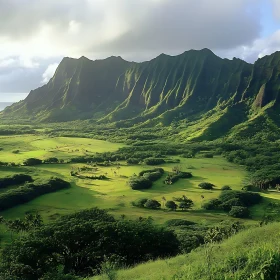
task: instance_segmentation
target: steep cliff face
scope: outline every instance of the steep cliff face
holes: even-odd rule
[[[35,90],[31,91],[25,100],[10,107],[4,111],[4,115],[19,115],[36,117],[43,120],[56,121],[64,121],[79,118],[91,118],[98,114],[105,114],[113,109],[127,98],[128,93],[120,91],[116,94],[115,90],[118,79],[133,63],[125,61],[119,57],[112,57],[102,60],[92,61],[82,56],[80,59],[64,58],[61,62],[49,83]]]
[[[124,73],[120,78],[119,83],[130,92],[128,98],[110,114],[104,120],[122,120],[125,118],[134,118],[134,121],[141,121],[153,118],[169,111],[174,115],[174,110],[178,113],[188,116],[210,110],[219,104],[227,104],[237,102],[241,100],[244,91],[247,87],[252,70],[252,65],[238,59],[230,60],[222,59],[213,54],[210,50],[205,49],[200,51],[190,51],[174,57],[163,54],[149,62],[135,65]]]
[[[163,54],[150,61],[141,63],[128,62],[119,57],[111,57],[104,60],[92,61],[84,57],[78,59],[64,58],[60,64],[54,76],[47,85],[32,91],[25,100],[7,108],[2,114],[5,117],[31,117],[47,121],[64,121],[82,118],[93,118],[101,122],[116,121],[120,124],[129,125],[146,122],[154,125],[158,123],[168,124],[174,120],[194,118],[198,119],[204,114],[218,109],[225,113],[219,113],[219,122],[211,127],[218,132],[221,123],[224,127],[228,124],[235,125],[247,118],[249,111],[260,110],[269,104],[273,107],[279,103],[280,77],[280,52],[260,59],[253,65],[238,59],[229,60],[220,58],[207,49],[198,51],[192,50],[177,56],[170,56]],[[242,117],[236,117],[231,114],[242,111]],[[229,130],[223,128],[223,132]]]

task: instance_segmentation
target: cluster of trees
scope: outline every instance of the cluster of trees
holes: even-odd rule
[[[140,172],[138,176],[135,174],[134,176],[130,177],[128,181],[128,185],[134,190],[148,189],[152,187],[153,182],[161,178],[164,173],[164,170],[161,168],[153,168],[155,169],[148,170],[144,170]]]
[[[29,158],[25,160],[24,159],[23,165],[28,166],[34,166],[42,164],[53,164],[64,163],[64,161],[63,159],[59,159],[55,157],[50,157],[50,158],[43,160],[36,158]]]
[[[167,201],[165,197],[161,198],[163,199],[163,204],[161,205],[162,204],[158,201],[153,199],[144,198],[140,198],[132,202],[132,205],[136,207],[143,208],[154,209],[160,209],[161,207],[162,206],[170,210],[175,211],[178,207],[182,210],[186,210],[192,208],[194,204],[192,200],[183,195],[182,197],[178,198],[173,198],[173,200],[168,200]],[[178,204],[175,203],[177,202]]]
[[[70,175],[73,176],[83,179],[99,180],[107,180],[110,179],[106,176],[105,175],[91,176],[80,175],[78,172],[72,171],[71,170]]]
[[[248,207],[261,203],[262,197],[260,194],[256,193],[243,191],[239,191],[225,190],[220,195],[218,199],[212,199],[201,206],[207,210],[222,210],[228,212],[230,216],[238,218],[249,218],[250,214]]]
[[[1,211],[30,201],[39,196],[49,193],[53,192],[70,187],[70,183],[63,180],[59,178],[52,178],[46,181],[42,181],[31,183],[27,183],[24,185],[14,189],[9,190],[0,194],[0,209]]]
[[[1,259],[0,272],[6,273],[7,279],[36,280],[51,272],[55,273],[61,268],[64,274],[71,274],[82,276],[87,276],[99,273],[102,269],[103,264],[108,261],[114,263],[124,266],[136,265],[137,263],[160,258],[173,256],[179,253],[179,243],[175,235],[172,231],[153,225],[151,221],[143,219],[141,221],[117,220],[105,211],[95,208],[65,216],[51,224],[45,225],[16,240],[4,248]]]
[[[193,176],[191,172],[184,172],[179,169],[175,168],[173,168],[173,172],[168,174],[168,175],[164,181],[165,184],[171,185],[176,182],[180,179],[192,178],[191,177]]]
[[[27,182],[33,182],[33,180],[31,176],[26,174],[16,174],[14,175],[2,178],[0,178],[0,189],[3,188],[5,188],[14,185],[23,184]]]

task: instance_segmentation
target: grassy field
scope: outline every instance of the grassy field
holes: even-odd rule
[[[30,202],[0,213],[7,218],[14,218],[23,216],[27,212],[37,211],[47,220],[52,220],[60,215],[95,206],[106,209],[118,216],[125,215],[131,218],[152,216],[158,224],[174,218],[183,218],[193,221],[206,224],[217,222],[230,218],[223,212],[206,211],[201,208],[201,204],[209,199],[218,197],[222,185],[230,185],[233,189],[240,190],[248,180],[248,175],[242,167],[230,163],[221,157],[217,156],[213,158],[179,158],[181,171],[189,171],[193,173],[193,179],[181,179],[173,185],[165,185],[162,178],[155,183],[151,189],[142,191],[134,191],[127,184],[128,177],[145,169],[150,169],[150,166],[140,165],[130,166],[121,161],[119,170],[115,166],[101,167],[95,172],[84,173],[84,175],[106,175],[109,179],[103,181],[77,178],[69,175],[71,171],[75,171],[86,165],[83,164],[44,164],[34,167],[0,167],[1,177],[17,173],[26,173],[37,179],[48,178],[55,176],[71,182],[71,188],[42,196]],[[51,156],[66,159],[70,157],[96,152],[113,151],[124,145],[99,140],[76,138],[52,138],[32,136],[19,136],[17,137],[1,137],[1,146],[4,150],[0,152],[0,160],[7,161],[21,162],[25,159],[32,156],[43,159]],[[162,210],[151,210],[133,207],[130,203],[138,198],[156,199],[162,203],[164,197],[167,201],[184,195],[194,201],[194,208],[186,212],[179,211],[173,212]],[[210,182],[216,185],[214,190],[203,190],[198,187],[199,183],[205,181]],[[264,208],[256,206],[253,210],[253,217],[257,218],[263,215]],[[167,175],[176,164],[167,163],[162,165]],[[280,194],[276,192],[264,195],[270,198],[279,200]],[[12,153],[16,149],[20,150],[19,154]],[[253,220],[247,220],[248,223],[253,223]]]
[[[70,172],[84,166],[84,164],[58,164],[42,165],[34,167],[0,167],[1,177],[15,173],[27,173],[36,178],[48,178],[52,176],[60,177],[71,182],[71,189],[42,196],[28,203],[1,213],[8,218],[15,218],[23,215],[28,211],[39,211],[47,219],[51,219],[59,215],[95,206],[107,209],[118,215],[127,215],[131,217],[143,216],[144,217],[153,216],[156,221],[160,223],[172,218],[186,218],[200,222],[208,222],[212,220],[221,220],[226,218],[224,213],[208,213],[201,210],[201,202],[218,196],[222,185],[229,184],[235,189],[240,189],[246,179],[247,173],[241,168],[227,162],[222,157],[216,157],[212,159],[200,158],[186,159],[180,158],[180,168],[185,171],[191,171],[195,177],[188,179],[181,179],[172,186],[163,184],[162,179],[158,180],[151,189],[143,191],[133,191],[127,184],[128,177],[150,167],[143,165],[128,166],[125,162],[121,162],[121,166],[118,171],[115,166],[105,167],[99,167],[95,175],[107,174],[110,179],[103,181],[77,178],[70,176]],[[51,138],[31,136],[2,137],[1,146],[5,149],[0,152],[0,160],[20,162],[25,159],[32,156],[42,158],[53,156],[66,159],[75,155],[82,155],[90,151],[90,153],[115,150],[122,145],[97,140],[77,138]],[[132,207],[131,202],[136,199],[142,197],[157,199],[161,202],[163,197],[170,201],[173,197],[179,197],[184,194],[195,202],[193,210],[186,212],[179,212],[153,211]],[[198,188],[198,183],[208,181],[218,186],[212,191],[206,191]],[[175,164],[164,164],[163,167],[166,173],[171,171]],[[20,154],[13,154],[14,149],[20,149]],[[203,200],[200,195],[205,196]]]
[[[42,159],[46,159],[52,157],[57,157],[60,159],[68,159],[72,157],[89,155],[93,153],[99,152],[99,153],[118,150],[117,149],[125,145],[115,143],[111,143],[104,141],[92,139],[84,138],[50,137],[42,135],[34,136],[36,135],[19,136],[0,136],[0,148],[4,149],[0,153],[0,161],[9,162],[22,163],[25,159],[33,157]]]

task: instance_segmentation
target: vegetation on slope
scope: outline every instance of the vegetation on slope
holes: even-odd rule
[[[279,251],[280,247],[279,236],[279,223],[275,223],[263,227],[253,228],[239,233],[220,243],[210,242],[206,245],[195,250],[188,254],[169,259],[146,263],[127,270],[117,270],[117,267],[112,266],[107,270],[103,276],[95,277],[91,280],[103,279],[107,279],[109,274],[114,275],[114,279],[128,280],[132,279],[137,280],[153,280],[170,279],[195,280],[199,279],[203,280],[242,279],[264,279],[269,280],[278,279],[280,275],[279,263],[280,259]]]

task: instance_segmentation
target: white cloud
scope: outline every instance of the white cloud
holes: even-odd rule
[[[58,63],[52,63],[54,64],[50,64],[45,71],[42,76],[43,80],[41,82],[45,84],[46,83],[52,78],[58,66]]]

